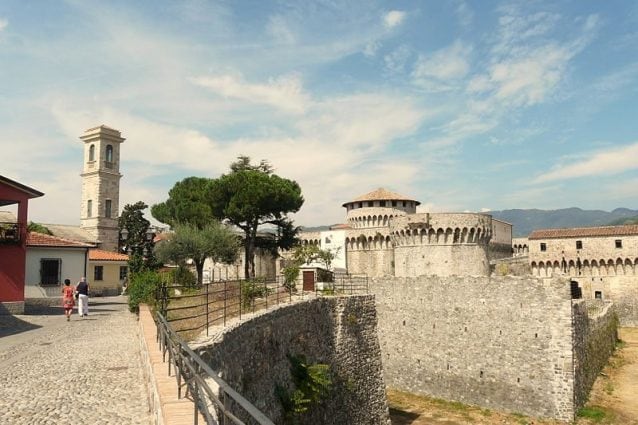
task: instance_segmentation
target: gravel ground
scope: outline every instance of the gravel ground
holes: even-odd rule
[[[0,328],[4,330],[0,345],[0,424],[151,424],[146,389],[143,381],[136,316],[126,310],[126,299],[121,297],[92,298],[88,317],[81,318],[75,313],[68,323],[60,310],[48,310],[48,314],[0,317]]]

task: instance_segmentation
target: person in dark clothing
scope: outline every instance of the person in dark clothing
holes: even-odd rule
[[[85,277],[82,277],[80,281],[76,286],[76,290],[78,294],[78,312],[81,318],[88,315],[88,307],[89,287],[88,283]]]

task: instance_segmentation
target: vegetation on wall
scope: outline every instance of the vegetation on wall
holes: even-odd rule
[[[145,270],[132,274],[127,290],[129,298],[128,302],[130,312],[139,312],[139,304],[144,303],[154,306],[155,302],[155,297],[157,289],[161,283],[161,277],[156,271],[148,270]]]
[[[290,369],[294,388],[290,389],[281,385],[277,385],[275,389],[275,393],[281,404],[284,414],[284,419],[286,424],[299,424],[302,416],[314,406],[321,403],[330,393],[332,386],[332,378],[329,365],[319,363],[309,364],[305,356],[301,355],[295,356],[287,355],[291,366]]]

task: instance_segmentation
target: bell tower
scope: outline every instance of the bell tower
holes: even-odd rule
[[[82,177],[81,223],[80,227],[91,233],[99,244],[99,248],[110,251],[117,251],[118,244],[119,183],[122,176],[119,172],[120,160],[120,145],[125,139],[121,137],[120,131],[102,125],[98,127],[87,129],[80,138],[84,144],[84,159]]]

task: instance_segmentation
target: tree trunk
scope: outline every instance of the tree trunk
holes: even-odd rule
[[[197,279],[198,286],[201,287],[203,283],[203,269],[205,260],[198,260],[194,259],[195,267],[196,267]]]
[[[250,270],[249,261],[251,250],[250,246],[251,244],[250,234],[251,236],[250,228],[245,228],[244,255],[245,256],[244,263],[244,275],[245,279],[250,279]]]

